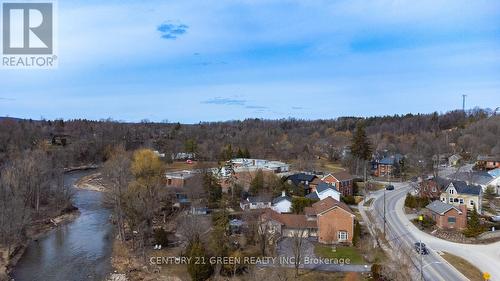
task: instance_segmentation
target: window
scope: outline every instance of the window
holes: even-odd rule
[[[472,206],[474,206],[474,201],[472,200],[470,200],[469,204]]]
[[[437,191],[436,187],[433,186],[432,188],[432,192],[436,192]]]
[[[453,203],[453,198],[449,198],[449,203]]]
[[[453,224],[457,223],[456,222],[456,218],[454,217],[448,217],[448,223]]]
[[[450,189],[449,192],[449,194],[454,194],[454,190],[452,189]]]
[[[167,179],[167,183],[168,185],[172,185],[172,179]]]
[[[464,204],[464,199],[462,198],[460,198],[459,201],[460,204]]]
[[[458,197],[457,199],[456,197],[454,200],[455,203],[458,203],[459,201]]]
[[[348,239],[348,233],[345,231],[339,231],[338,234],[338,240],[340,241],[344,241]]]

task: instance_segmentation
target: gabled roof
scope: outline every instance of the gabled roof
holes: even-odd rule
[[[293,214],[281,214],[273,210],[269,209],[265,209],[264,214],[268,219],[275,221],[283,225],[288,228],[300,229],[309,228],[318,228],[316,220],[307,220],[307,217],[305,215]]]
[[[444,214],[452,209],[454,209],[458,211],[460,213],[462,213],[462,211],[456,207],[452,205],[442,202],[439,200],[435,200],[426,206],[426,208],[432,211],[441,215],[445,215]]]
[[[330,190],[330,189],[335,191],[338,192],[334,187],[324,182],[322,182],[318,184],[316,188],[317,193],[322,193],[326,191]]]
[[[479,195],[481,193],[482,189],[480,186],[474,185],[468,185],[466,182],[462,181],[453,181],[452,183],[456,190],[459,194]]]
[[[353,176],[351,174],[346,171],[339,171],[341,172],[332,173],[332,177],[333,175],[337,180],[341,181],[352,180],[353,178]]]
[[[354,215],[354,214],[350,208],[344,203],[338,201],[331,197],[328,197],[324,199],[315,203],[310,207],[306,207],[304,210],[307,216],[308,215],[317,215],[322,213],[335,207],[338,207],[346,211],[352,215]]]
[[[302,182],[312,182],[316,177],[315,175],[303,173],[296,173],[298,174],[294,174],[287,177],[287,180],[291,180],[295,185],[299,185]]]
[[[485,185],[487,184],[495,178],[487,172],[485,171],[472,171],[470,172],[460,172],[450,175],[451,178],[458,180],[472,183],[481,185]]]
[[[284,195],[286,196],[280,196],[273,199],[272,204],[276,204],[282,201],[286,200],[290,202],[292,201],[292,198],[288,196]]]

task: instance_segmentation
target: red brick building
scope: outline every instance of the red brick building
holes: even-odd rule
[[[458,207],[436,200],[427,205],[424,211],[425,215],[432,218],[436,223],[436,227],[443,229],[453,229],[462,230],[467,227],[467,209],[465,205],[459,205]]]
[[[332,173],[325,176],[320,180],[330,185],[336,189],[344,196],[348,196],[353,195],[353,176],[347,172],[343,171],[342,172]]]

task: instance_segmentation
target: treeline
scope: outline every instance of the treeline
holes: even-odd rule
[[[465,113],[461,111],[453,111],[443,114],[412,114],[366,118],[344,117],[332,120],[317,120],[311,121],[295,119],[272,120],[248,119],[243,121],[207,122],[190,125],[175,123],[153,123],[145,121],[141,123],[123,123],[111,120],[91,121],[87,120],[51,121],[44,120],[40,121],[9,119],[0,119],[0,162],[4,162],[15,151],[31,150],[39,148],[63,151],[58,157],[59,161],[67,166],[103,162],[109,157],[109,153],[115,146],[122,145],[128,152],[142,147],[152,148],[166,154],[168,159],[172,153],[183,152],[196,152],[197,157],[209,161],[225,160],[228,154],[228,146],[233,148],[233,155],[250,155],[254,157],[287,160],[308,160],[319,157],[336,160],[342,157],[344,148],[350,146],[353,131],[361,120],[371,141],[373,151],[381,151],[385,150],[415,155],[424,159],[437,153],[445,154],[467,152],[474,156],[478,154],[500,154],[500,142],[498,138],[500,117],[495,116],[488,118],[488,111],[477,109]],[[57,150],[50,140],[59,135],[67,135],[68,143]]]

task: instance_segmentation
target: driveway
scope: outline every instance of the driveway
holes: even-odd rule
[[[280,257],[294,257],[293,248],[294,250],[294,238],[290,238],[286,237],[279,241],[277,246],[277,255]],[[302,257],[304,257],[315,258],[316,256],[314,252],[314,245],[310,240],[306,239],[302,239]]]

